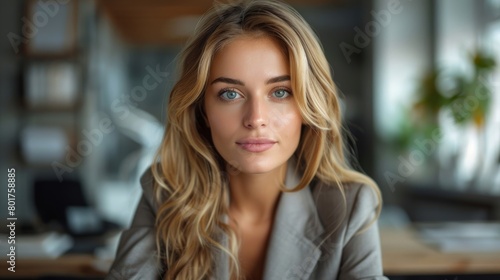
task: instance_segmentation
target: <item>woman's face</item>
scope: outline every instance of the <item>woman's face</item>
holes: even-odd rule
[[[242,36],[232,41],[217,52],[212,63],[204,100],[204,105],[208,123],[215,147],[224,160],[239,171],[245,173],[265,173],[276,169],[286,163],[298,146],[301,131],[302,119],[291,90],[290,71],[287,57],[274,39],[264,36],[258,37]]]

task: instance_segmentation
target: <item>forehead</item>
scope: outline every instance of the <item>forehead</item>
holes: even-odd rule
[[[268,72],[276,74],[290,74],[288,57],[284,48],[277,39],[264,35],[257,36],[247,35],[242,35],[233,39],[216,52],[212,61],[210,68],[210,77],[223,74],[227,75],[230,74],[236,75],[245,72],[253,73],[272,74]]]

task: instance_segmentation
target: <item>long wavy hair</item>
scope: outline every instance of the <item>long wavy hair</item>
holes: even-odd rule
[[[214,274],[215,262],[214,252],[228,255],[231,279],[240,279],[241,273],[238,258],[238,241],[235,233],[224,219],[228,212],[228,178],[224,161],[214,147],[210,133],[204,122],[203,99],[212,60],[217,51],[239,36],[251,34],[269,36],[280,42],[289,57],[292,91],[304,122],[298,147],[294,154],[302,176],[299,184],[292,189],[282,190],[292,192],[302,190],[315,178],[334,188],[339,188],[345,200],[343,182],[358,182],[371,186],[380,201],[380,191],[373,180],[350,167],[345,155],[344,138],[339,100],[329,67],[318,39],[308,24],[293,8],[281,2],[256,0],[225,4],[217,4],[204,15],[180,56],[180,76],[170,94],[167,112],[167,127],[155,161],[151,168],[155,181],[155,192],[159,207],[156,218],[157,250],[162,263],[166,269],[165,279],[207,279]],[[223,233],[227,236],[228,244],[220,244],[218,237]]]

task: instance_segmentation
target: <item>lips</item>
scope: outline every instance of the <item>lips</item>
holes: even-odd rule
[[[267,150],[273,147],[277,142],[277,141],[271,139],[265,138],[248,138],[237,141],[236,144],[243,149],[250,152],[262,152]]]

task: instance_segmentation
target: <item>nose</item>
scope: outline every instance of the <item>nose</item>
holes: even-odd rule
[[[261,98],[251,98],[247,103],[245,115],[243,121],[244,127],[251,129],[255,129],[260,127],[264,127],[268,125],[268,112],[267,105],[265,100]]]

